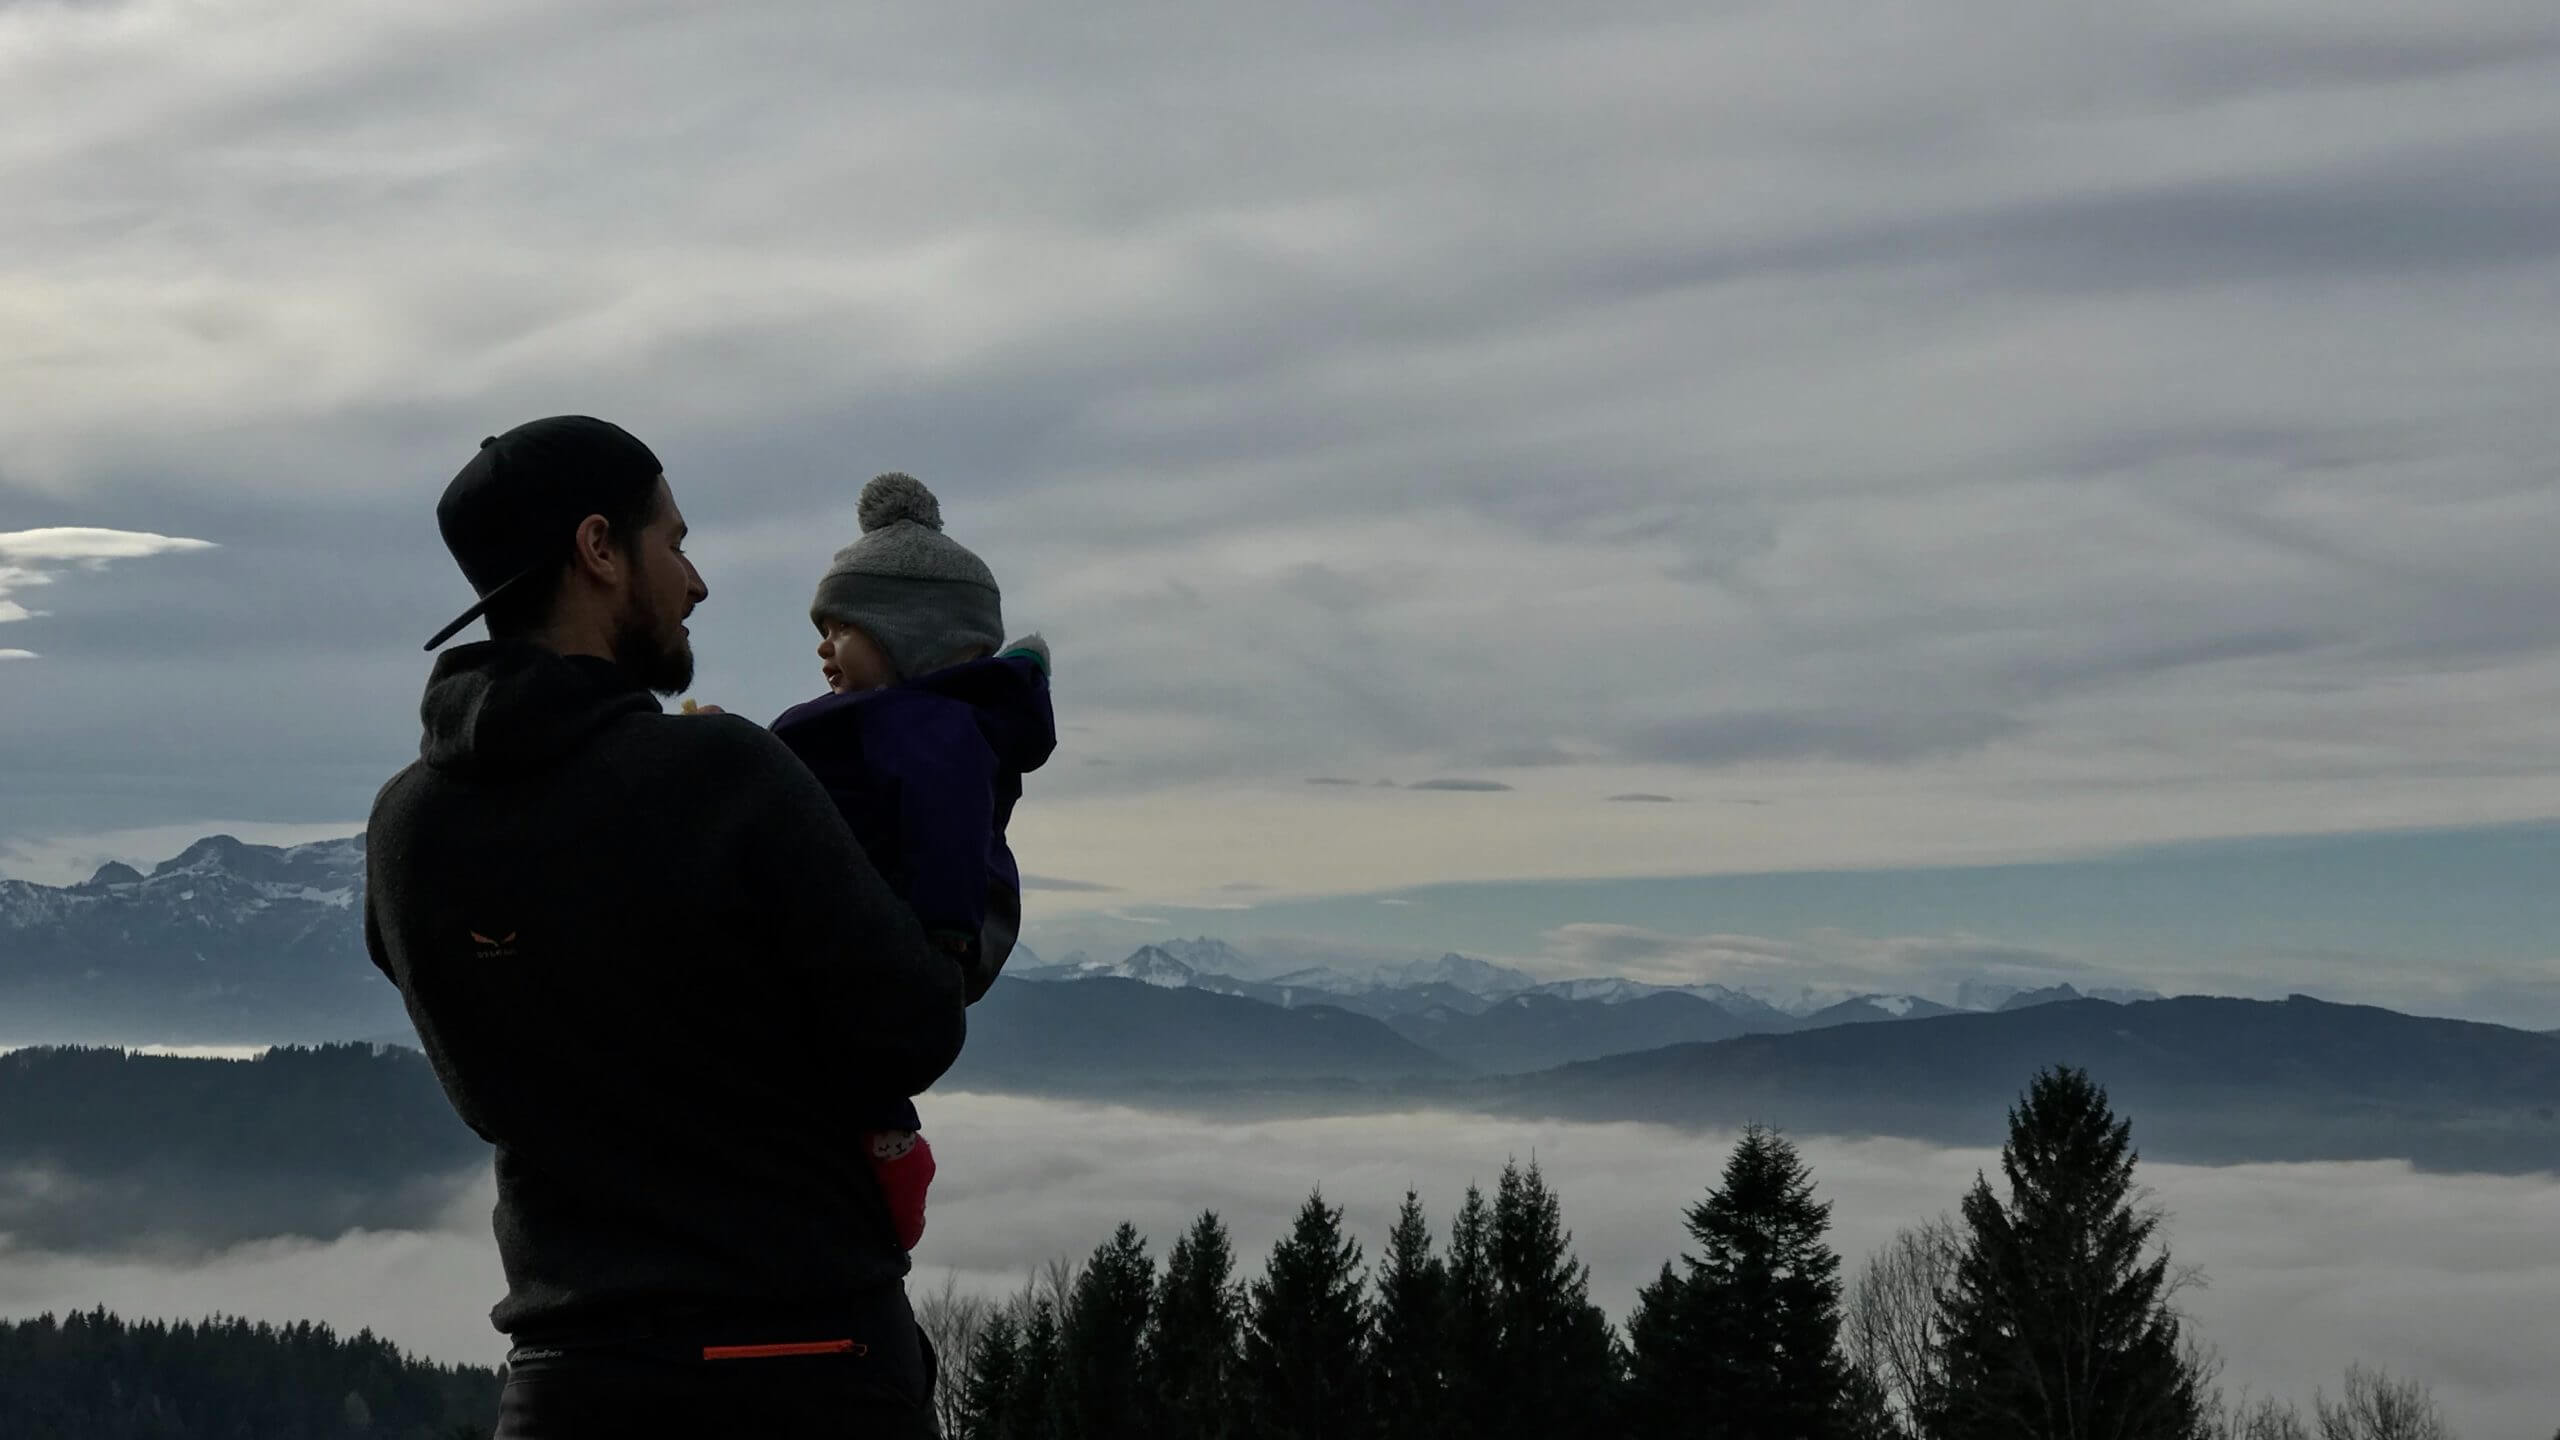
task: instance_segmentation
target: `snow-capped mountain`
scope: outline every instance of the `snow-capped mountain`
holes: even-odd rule
[[[203,839],[146,875],[125,864],[111,862],[81,884],[64,887],[0,880],[0,951],[13,973],[28,974],[49,958],[85,958],[100,951],[133,948],[238,951],[324,947],[362,933],[357,908],[363,881],[364,851],[361,836],[288,848],[249,845],[225,835]]]
[[[1052,965],[1008,966],[1005,972],[1009,978],[1039,982],[1052,982],[1097,979],[1129,980],[1164,989],[1194,989],[1212,993],[1243,996],[1289,1007],[1290,1003],[1274,986],[1198,970],[1161,945],[1146,945],[1119,962],[1102,962],[1083,957]]]
[[[406,1023],[396,993],[364,960],[360,906],[365,857],[361,836],[280,849],[214,835],[145,873],[125,864],[108,864],[81,884],[60,887],[0,880],[0,1018],[14,1039],[110,1039],[339,1038],[398,1029]]]
[[[2028,987],[1998,982],[1968,979],[1959,984],[1956,997],[1956,1007],[1962,1010],[1986,1012],[1999,1010]]]
[[[1604,1004],[1621,1004],[1653,994],[1666,993],[1667,988],[1617,977],[1591,977],[1542,983],[1533,987],[1532,993],[1579,1001],[1594,1001]]]
[[[1324,994],[1345,996],[1358,995],[1375,987],[1375,981],[1326,966],[1314,966],[1288,972],[1271,978],[1265,983],[1286,989],[1311,991]]]
[[[1910,1018],[1916,1013],[1947,1013],[1951,1008],[1927,1000],[1921,997],[1905,994],[1891,995],[1880,994],[1857,997],[1859,1002],[1872,1006],[1893,1018]]]
[[[1801,1021],[1803,1028],[1812,1029],[1842,1024],[1868,1023],[1908,1019],[1922,1019],[1961,1013],[1948,1006],[1920,997],[1906,994],[1870,994],[1853,997],[1815,1012]]]
[[[1759,1025],[1811,1013],[1793,1011],[1773,1004],[1754,993],[1712,983],[1684,986],[1664,986],[1615,977],[1591,977],[1536,985],[1531,993],[1612,1005],[1625,1004],[1662,994],[1677,994],[1710,1001],[1742,1021]]]
[[[1198,971],[1159,946],[1146,946],[1114,966],[1108,967],[1105,973],[1163,988],[1194,988],[1201,975]]]
[[[1151,945],[1141,948],[1119,962],[1094,961],[1078,951],[1057,965],[1009,965],[1006,973],[1015,977],[1036,980],[1062,980],[1100,978],[1128,979],[1165,988],[1195,988],[1202,974],[1163,947]]]
[[[2102,1000],[2118,1004],[2133,1004],[2160,1000],[2165,998],[2160,992],[2140,987],[2090,987],[2081,992],[2088,998]]]
[[[2120,1005],[2163,999],[2159,992],[2137,987],[2091,987],[2083,989],[2066,982],[2044,987],[2033,987],[1968,979],[1959,986],[1956,1005],[1958,1009],[1989,1012],[2012,1010],[2040,1004],[2082,999],[2097,999]]]
[[[1246,978],[1260,978],[1256,972],[1262,968],[1256,961],[1240,952],[1226,941],[1207,937],[1169,940],[1154,947],[1198,972]]]
[[[1804,1018],[1834,1006],[1859,998],[1861,992],[1851,988],[1810,986],[1799,987],[1756,985],[1748,987],[1742,992],[1759,1003],[1783,1015]]]
[[[1418,961],[1382,970],[1377,978],[1379,984],[1397,988],[1445,985],[1491,1000],[1533,989],[1539,982],[1523,972],[1452,952],[1433,960]]]

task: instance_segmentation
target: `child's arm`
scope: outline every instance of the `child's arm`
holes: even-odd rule
[[[914,910],[930,935],[958,959],[974,956],[986,917],[998,763],[967,706],[955,702],[918,704],[875,737],[876,758],[898,781],[899,848]]]

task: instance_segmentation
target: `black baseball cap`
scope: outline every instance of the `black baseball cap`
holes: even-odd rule
[[[585,416],[556,416],[532,421],[487,439],[447,486],[437,507],[437,521],[447,547],[478,595],[479,600],[426,643],[425,650],[434,651],[510,590],[550,571],[564,556],[579,525],[590,515],[628,513],[657,483],[664,469],[650,448],[616,424]]]

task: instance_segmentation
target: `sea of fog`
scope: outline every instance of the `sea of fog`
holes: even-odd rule
[[[1125,1217],[1150,1235],[1157,1256],[1197,1211],[1215,1208],[1234,1230],[1241,1254],[1258,1262],[1313,1185],[1347,1209],[1349,1226],[1373,1255],[1406,1188],[1418,1190],[1441,1232],[1469,1181],[1491,1186],[1506,1158],[1536,1159],[1558,1192],[1598,1301],[1622,1320],[1638,1287],[1685,1244],[1680,1215],[1715,1179],[1732,1139],[1635,1124],[1528,1123],[1447,1112],[1235,1123],[1106,1106],[998,1096],[948,1095],[924,1105],[941,1168],[916,1283],[1010,1292],[1044,1259],[1085,1254]],[[2307,1399],[2356,1359],[2428,1382],[2467,1440],[2546,1440],[2560,1423],[2560,1384],[2549,1361],[2560,1318],[2560,1178],[2422,1175],[2396,1163],[2205,1167],[2144,1164],[2138,1175],[2171,1214],[2166,1233],[2177,1262],[2201,1267],[2208,1283],[2181,1302],[2225,1359],[2227,1387]],[[500,1287],[482,1185],[431,1232],[355,1233],[331,1242],[269,1241],[189,1260],[0,1253],[0,1315],[98,1305],[135,1315],[190,1316],[212,1311],[367,1327],[438,1359],[493,1363],[503,1348],[484,1318]],[[1979,1168],[1996,1168],[1996,1154],[1895,1140],[1801,1140],[1849,1268],[1900,1226],[1953,1207]]]

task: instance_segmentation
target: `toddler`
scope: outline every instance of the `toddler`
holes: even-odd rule
[[[984,562],[943,533],[938,501],[922,483],[905,474],[884,474],[866,485],[858,506],[862,537],[836,553],[810,609],[829,695],[791,708],[772,729],[819,777],[880,874],[917,915],[931,942],[961,965],[970,1003],[985,994],[1014,946],[1021,920],[1020,877],[1005,834],[1026,773],[1043,765],[1055,747],[1047,646],[1037,635],[1003,648],[999,588]],[[912,1251],[923,1233],[925,1193],[935,1169],[915,1106],[903,1096],[853,1097],[868,1152],[904,1247]]]

